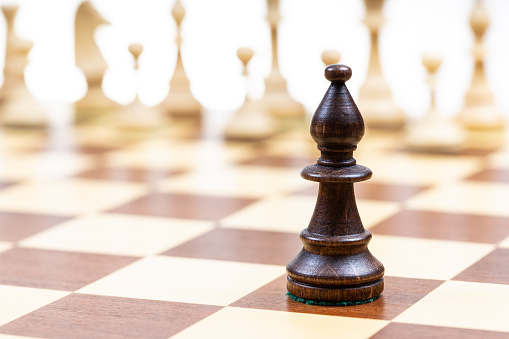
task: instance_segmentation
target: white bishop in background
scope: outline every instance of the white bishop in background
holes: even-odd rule
[[[235,140],[258,140],[266,138],[276,133],[276,124],[273,117],[269,113],[265,105],[258,100],[257,101],[251,100],[247,92],[245,101],[227,125],[224,131],[224,135],[226,139]],[[253,55],[252,49],[248,48],[239,48],[237,54],[243,65],[243,73],[246,79],[246,84],[249,84],[248,77],[247,66]],[[250,86],[246,86],[247,90]]]
[[[470,18],[471,28],[475,36],[475,43],[473,48],[474,64],[474,70],[472,80],[465,96],[465,106],[458,116],[459,120],[463,126],[470,130],[499,130],[503,129],[506,122],[505,118],[502,114],[496,107],[494,101],[493,93],[490,88],[485,75],[484,64],[485,49],[483,41],[483,37],[488,26],[489,20],[488,14],[483,6],[481,1],[477,0]]]

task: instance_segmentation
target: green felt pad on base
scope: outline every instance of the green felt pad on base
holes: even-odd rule
[[[352,306],[359,305],[371,302],[379,298],[381,296],[379,295],[369,299],[357,301],[340,301],[336,302],[332,301],[319,301],[306,299],[298,297],[288,292],[287,291],[287,295],[292,299],[299,302],[304,303],[308,305],[327,306]]]

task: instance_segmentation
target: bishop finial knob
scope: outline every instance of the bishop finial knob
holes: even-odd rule
[[[182,3],[180,0],[177,0],[174,5],[172,11],[172,15],[174,19],[176,22],[177,26],[180,26],[186,13],[186,12]]]
[[[349,80],[351,78],[352,74],[350,67],[340,64],[334,64],[327,66],[324,73],[327,80],[331,81],[332,82],[345,82]]]
[[[475,4],[470,18],[470,22],[471,28],[475,35],[477,39],[480,39],[484,34],[489,24],[489,18],[488,13],[483,5],[481,1],[478,0]]]

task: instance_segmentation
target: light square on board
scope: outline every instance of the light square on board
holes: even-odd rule
[[[296,233],[300,233],[303,229],[307,227],[313,213],[316,197],[302,196],[270,196],[270,197],[262,199],[220,220],[220,225],[225,227],[232,228],[272,231]]]
[[[309,134],[309,130],[305,130],[302,134],[297,136],[293,140],[289,140],[286,138],[280,138],[280,140],[272,139],[264,143],[266,147],[264,154],[269,156],[300,157],[308,158],[309,162],[305,165],[310,165],[316,162],[316,159],[320,157],[320,153],[317,148],[316,145]]]
[[[444,184],[433,188],[415,196],[407,201],[407,205],[410,209],[456,213],[462,213],[484,215],[509,217],[509,210],[507,202],[509,188],[509,184],[493,183],[470,182],[464,181],[465,182]]]
[[[227,144],[220,141],[205,140],[207,141],[182,142],[163,140],[150,140],[138,143],[114,152],[109,153],[106,158],[106,163],[110,166],[133,167],[172,170],[176,170],[199,166],[207,166],[223,164],[230,164],[251,157],[251,152],[247,146],[242,144]]]
[[[0,326],[11,321],[61,298],[69,294],[69,292],[23,287],[16,286],[0,285],[0,299],[2,302],[2,307],[0,307]]]
[[[39,152],[41,153],[34,153],[10,155],[0,154],[0,180],[24,180],[29,179],[38,180],[56,178],[62,178],[90,168],[94,165],[91,156],[80,155],[69,153]]]
[[[372,170],[373,176],[370,180],[371,183],[387,183],[417,185],[427,185],[453,181],[466,177],[478,171],[480,166],[477,157],[463,156],[450,157],[442,155],[435,155],[412,154],[389,152],[370,153],[364,158],[360,156],[357,157],[358,163],[366,166]],[[437,175],[437,169],[440,169],[440,175]]]
[[[11,248],[12,248],[13,244],[9,242],[6,242],[0,241],[0,252],[6,251],[7,250]]]
[[[42,131],[38,131],[41,133],[33,133],[36,132],[32,130],[10,129],[4,129],[0,138],[0,152],[10,154],[23,153],[33,151],[35,145],[41,145],[47,141],[47,135]]]
[[[261,197],[270,194],[292,191],[301,187],[309,186],[311,183],[307,182],[300,177],[297,172],[291,169],[279,168],[270,168],[259,166],[238,166],[234,167],[226,167],[212,170],[208,167],[198,168],[183,175],[165,180],[161,184],[161,191],[172,192],[217,195],[222,196]]]
[[[373,200],[361,199],[357,199],[357,205],[361,220],[365,228],[369,229],[373,226],[395,214],[401,209],[400,204],[395,202]]]
[[[74,215],[84,213],[101,211],[107,209],[115,207],[143,195],[146,190],[142,184],[114,182],[108,182],[96,180],[84,179],[65,179],[67,180],[29,182],[22,184],[0,191],[0,209],[11,211],[20,212],[63,215]]]
[[[398,322],[428,325],[464,328],[493,331],[509,332],[509,323],[506,318],[509,313],[509,286],[505,285],[455,281],[447,281],[400,315],[393,321]]]
[[[506,148],[500,151],[490,155],[488,158],[489,164],[490,162],[490,167],[494,168],[505,169],[509,169],[509,153],[507,147]]]
[[[168,338],[220,309],[220,307],[208,305],[199,305],[151,300],[146,300],[77,294],[72,294],[0,327],[0,333],[4,333],[52,338]]]
[[[177,170],[182,170],[190,167],[177,160],[176,160],[174,156],[169,156],[168,152],[160,151],[162,152],[144,152],[140,151],[138,152],[128,151],[124,149],[119,150],[108,153],[104,158],[104,166],[111,167],[148,168],[160,171]]]
[[[140,138],[139,134],[133,133],[128,133],[116,128],[111,128],[111,126],[106,123],[101,123],[99,124],[90,124],[82,125],[73,131],[73,142],[82,147],[120,147],[126,144],[138,141]]]
[[[156,256],[143,259],[85,287],[78,292],[82,293],[113,296],[181,302],[224,306],[229,304],[279,276],[285,272],[284,266],[265,265],[245,263],[163,256]]]
[[[473,243],[439,240],[379,235],[375,235],[369,245],[369,248],[373,255],[383,263],[385,267],[385,274],[391,276],[411,278],[446,280],[452,278],[496,248],[495,245],[488,244]]]
[[[53,228],[26,239],[20,243],[21,246],[35,248],[105,254],[133,256],[144,256],[156,254],[187,241],[213,228],[212,222],[190,220],[123,215],[119,214],[100,214],[96,215],[88,215],[71,220]]]
[[[509,236],[503,240],[499,243],[499,246],[503,248],[509,248]]]
[[[309,132],[309,128],[306,123],[305,125],[295,126],[295,128],[286,130],[279,133],[270,138],[268,142],[294,142],[298,143],[300,142],[304,143],[309,141],[312,147],[316,149],[316,146],[312,144],[312,139]]]
[[[388,324],[388,321],[369,319],[351,318],[345,317],[285,312],[243,308],[226,307],[176,335],[175,339],[220,337],[226,339],[242,338],[247,339],[272,338],[288,339],[303,338],[328,338],[340,335],[341,337],[353,339],[366,339]]]
[[[317,198],[309,195],[295,195],[281,196],[277,195],[262,199],[220,221],[221,225],[225,227],[262,230],[268,230],[284,232],[298,233],[308,226],[312,216]],[[357,204],[361,219],[365,227],[368,228],[376,224],[382,220],[394,214],[400,209],[398,203],[358,199]]]

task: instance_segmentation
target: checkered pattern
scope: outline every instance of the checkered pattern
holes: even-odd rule
[[[455,155],[409,154],[397,148],[400,135],[369,133],[360,144],[356,159],[373,170],[373,179],[356,185],[357,202],[364,225],[374,234],[370,249],[386,266],[386,287],[381,297],[372,303],[349,307],[321,307],[298,303],[285,296],[285,265],[302,247],[297,233],[307,226],[316,200],[317,184],[300,179],[300,168],[316,161],[317,152],[305,129],[295,129],[258,143],[223,142],[220,138],[200,138],[194,125],[176,122],[172,127],[152,134],[132,134],[93,124],[77,128],[66,145],[53,145],[44,134],[32,131],[10,132],[2,136],[0,187],[0,338],[172,338],[313,338],[339,336],[346,338],[509,338],[509,166],[509,148]]]

